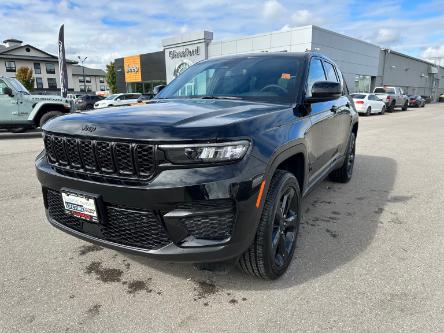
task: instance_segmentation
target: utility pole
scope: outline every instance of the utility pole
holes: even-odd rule
[[[87,58],[88,57],[83,58],[83,61],[82,59],[79,55],[78,57],[79,61],[81,64],[82,68],[83,78],[84,88],[85,94],[87,94],[86,83],[85,76],[85,72],[84,63]]]

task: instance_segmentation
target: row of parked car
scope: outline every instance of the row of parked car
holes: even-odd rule
[[[393,112],[397,106],[404,112],[409,107],[424,107],[427,102],[427,96],[413,95],[405,95],[400,87],[394,87],[384,86],[382,87],[376,87],[372,93],[356,93],[351,95],[353,99],[357,111],[361,114],[369,116],[375,113],[383,115],[386,112]]]
[[[139,103],[143,103],[144,101],[149,100],[155,95],[151,94],[128,93],[121,93],[117,94],[113,94],[107,97],[95,95],[81,95],[75,98],[74,101],[75,109],[79,111],[83,111],[108,107],[117,106],[125,106]]]

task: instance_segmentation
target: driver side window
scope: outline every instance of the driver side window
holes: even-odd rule
[[[309,97],[311,96],[311,92],[313,84],[317,81],[326,81],[326,78],[323,66],[322,65],[321,60],[318,58],[312,58],[310,64],[309,72],[307,82],[307,89],[306,96]]]
[[[4,89],[5,88],[7,87],[6,83],[2,80],[0,78],[0,94],[5,94]]]

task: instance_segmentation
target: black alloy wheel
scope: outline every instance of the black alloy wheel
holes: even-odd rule
[[[354,133],[353,132],[350,138],[350,141],[348,149],[349,149],[346,157],[347,167],[347,178],[350,179],[351,179],[353,172],[355,157],[355,142],[356,142]]]
[[[284,170],[277,170],[272,179],[263,206],[262,214],[256,232],[255,238],[248,250],[239,258],[239,265],[242,270],[248,274],[265,279],[275,279],[284,274],[290,264],[295,250],[300,221],[301,221],[301,195],[298,181],[292,173]]]
[[[297,230],[296,222],[298,217],[295,196],[296,190],[292,187],[288,187],[285,192],[281,196],[274,217],[272,233],[272,239],[271,239],[274,258],[274,263],[278,269],[285,266],[290,257],[290,253],[293,252],[296,240]]]
[[[331,180],[342,183],[346,183],[350,181],[352,177],[355,159],[355,155],[356,135],[352,132],[350,135],[349,141],[343,163],[341,167],[331,172],[329,176]]]

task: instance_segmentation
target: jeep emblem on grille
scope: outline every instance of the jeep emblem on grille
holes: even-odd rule
[[[87,125],[83,125],[82,129],[80,130],[82,131],[93,132],[97,129],[96,128],[95,126]]]

